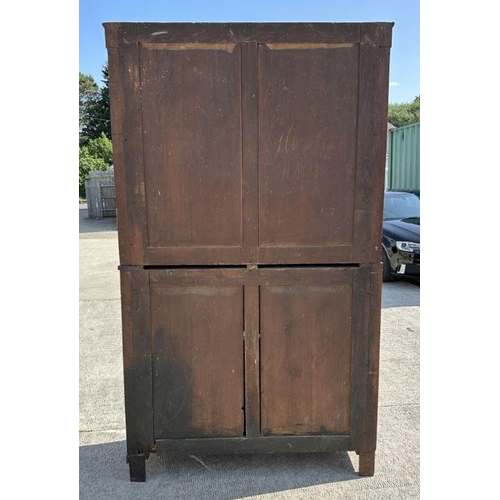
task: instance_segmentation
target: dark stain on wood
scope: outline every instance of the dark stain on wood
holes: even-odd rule
[[[145,457],[144,453],[139,455],[127,455],[127,461],[129,465],[130,471],[130,482],[146,482],[146,470]]]
[[[173,453],[210,454],[241,453],[267,453],[328,452],[346,450],[348,446],[348,436],[339,435],[323,436],[275,436],[252,438],[213,438],[191,439],[169,439],[157,441],[157,453],[161,455]]]
[[[171,435],[187,434],[191,437],[200,436],[200,432],[189,427],[192,420],[192,390],[193,380],[191,366],[182,360],[176,343],[176,339],[169,335],[165,335],[164,326],[158,326],[154,334],[153,359],[153,382],[155,417],[155,436],[169,437]]]
[[[243,436],[243,415],[241,409],[244,405],[243,380],[243,288],[234,286],[170,286],[151,289],[151,310],[153,331],[154,387],[155,438],[207,436]]]
[[[231,453],[355,450],[359,455],[359,475],[373,476],[376,444],[381,288],[380,243],[383,200],[391,23],[106,23],[120,259],[127,451],[132,482],[146,480],[145,459],[150,452]]]
[[[123,347],[127,441],[127,451],[129,455],[136,455],[150,452],[154,444],[151,355],[149,313],[150,309],[149,300],[149,272],[141,270],[135,271],[121,271],[122,319]]]

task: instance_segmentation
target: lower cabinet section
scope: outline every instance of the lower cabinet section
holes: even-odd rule
[[[344,267],[294,267],[146,269],[121,267],[121,278],[127,448],[132,480],[145,481],[145,458],[152,452],[224,453],[356,450],[360,455],[360,474],[373,475],[376,428],[381,279],[380,265]]]

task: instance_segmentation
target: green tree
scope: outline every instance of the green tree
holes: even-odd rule
[[[80,71],[79,76],[79,121],[80,145],[84,144],[89,140],[88,131],[90,121],[95,105],[99,98],[100,89],[99,88],[92,76],[83,74]]]
[[[103,131],[99,137],[91,140],[85,145],[83,149],[91,156],[102,159],[106,164],[108,166],[112,165],[113,161],[113,157],[112,144],[110,140]]]
[[[79,195],[81,198],[85,198],[85,182],[89,177],[89,173],[92,171],[102,171],[107,170],[112,163],[112,144],[103,131],[100,137],[88,141],[86,145],[80,146],[79,153]]]
[[[109,96],[109,84],[108,65],[106,62],[101,72],[103,76],[101,89],[91,76],[80,73],[80,145],[85,145],[89,140],[99,138],[103,132],[109,138],[111,138],[110,111]]]
[[[106,62],[102,70],[103,79],[102,81],[103,85],[101,89],[101,101],[100,99],[101,108],[103,132],[105,133],[107,137],[111,139],[111,116],[110,109],[109,86],[109,80],[108,63]]]
[[[420,122],[420,96],[417,96],[412,102],[408,103],[389,104],[388,117],[388,121],[397,128],[402,126]]]

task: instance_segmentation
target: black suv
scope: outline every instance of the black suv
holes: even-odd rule
[[[384,201],[382,247],[383,281],[392,281],[395,276],[420,278],[420,198],[413,193],[396,191],[386,191]]]

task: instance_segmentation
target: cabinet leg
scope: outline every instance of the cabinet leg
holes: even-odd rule
[[[375,451],[359,451],[359,476],[373,476],[375,467]]]
[[[127,461],[129,465],[130,471],[130,482],[146,482],[146,474],[145,457],[144,453],[139,455],[127,455]]]

